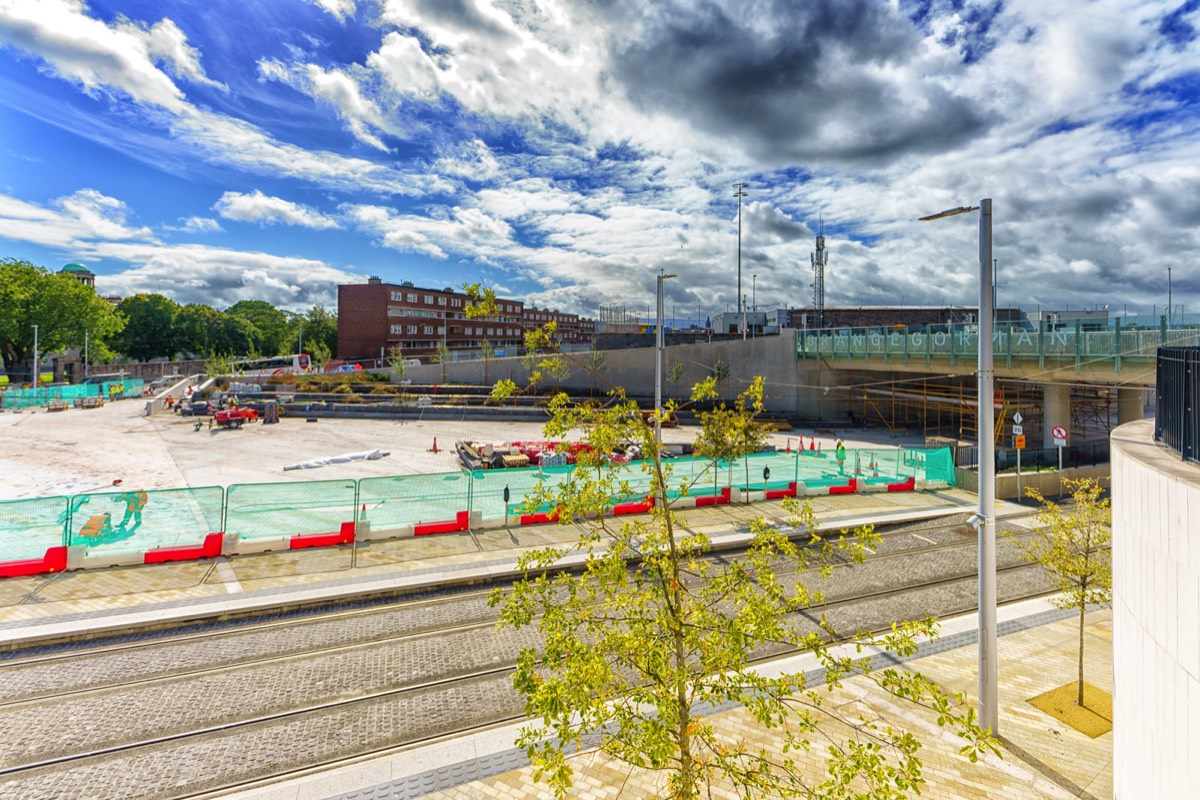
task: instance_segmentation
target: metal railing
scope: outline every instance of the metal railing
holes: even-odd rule
[[[1071,468],[1101,465],[1110,462],[1110,442],[1106,439],[1098,441],[1067,446],[1022,450],[1020,458],[1022,471],[1034,471],[1042,469],[1057,469],[1059,462],[1059,450],[1062,450],[1062,464],[1064,468]],[[955,466],[967,469],[978,469],[978,448],[974,446],[959,446],[954,450]],[[1017,468],[1017,450],[997,448],[995,453],[996,461],[995,466],[997,473]]]
[[[1154,439],[1180,454],[1183,459],[1200,463],[1200,410],[1197,406],[1200,401],[1200,347],[1160,347],[1157,353],[1156,370],[1156,409]]]
[[[1099,365],[1121,372],[1122,360],[1132,359],[1139,363],[1150,361],[1161,346],[1200,345],[1200,328],[1168,329],[1165,317],[1157,330],[1123,326],[1118,319],[1112,328],[1097,330],[1084,329],[1080,322],[1069,328],[1052,328],[1041,322],[1037,328],[1010,326],[996,330],[993,336],[993,359],[996,367],[1011,367],[1014,362],[1037,362],[1041,368],[1048,362],[1059,365],[1073,361],[1076,369]],[[933,364],[934,360],[948,360],[952,366],[959,361],[974,362],[978,351],[978,326],[973,324],[954,324],[896,330],[882,327],[803,330],[796,331],[795,352],[797,360],[824,359],[835,362],[878,359],[884,362]]]

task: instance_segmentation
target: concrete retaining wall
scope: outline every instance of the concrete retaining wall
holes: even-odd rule
[[[1018,483],[1016,474],[999,474],[996,479],[996,499],[1015,499],[1019,497],[1025,497],[1024,490],[1030,487],[1036,488],[1043,496],[1050,497],[1060,495],[1060,478],[1058,470],[1022,473],[1020,483],[1021,491],[1018,493]],[[1092,478],[1098,480],[1103,487],[1108,488],[1110,481],[1110,469],[1108,464],[1089,467],[1068,468],[1063,470],[1062,478],[1078,480]],[[971,492],[978,493],[978,472],[956,467],[956,480],[958,487]]]
[[[1200,465],[1183,462],[1177,454],[1153,444],[1153,420],[1124,424],[1112,432],[1113,502],[1113,551],[1114,799],[1200,798],[1200,639]]]

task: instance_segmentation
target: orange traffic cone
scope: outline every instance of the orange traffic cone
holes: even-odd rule
[[[790,441],[790,437],[788,437],[786,443],[786,452],[791,452]]]
[[[433,440],[433,445],[429,452],[435,453],[435,454],[439,452],[437,444],[436,435]]]
[[[810,451],[814,451],[816,448],[816,440],[814,435],[810,440],[810,444],[809,449]]]

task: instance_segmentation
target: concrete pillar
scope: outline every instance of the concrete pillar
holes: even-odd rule
[[[1144,404],[1145,390],[1132,388],[1117,388],[1117,410],[1118,424],[1121,425],[1142,419],[1144,415]]]
[[[1043,448],[1051,448],[1055,446],[1052,431],[1053,426],[1062,426],[1070,432],[1071,420],[1070,395],[1071,386],[1067,385],[1048,383],[1043,385]]]

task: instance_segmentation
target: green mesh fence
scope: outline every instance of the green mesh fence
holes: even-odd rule
[[[78,400],[89,397],[99,397],[107,400],[111,400],[141,396],[145,382],[140,379],[130,379],[125,381],[118,381],[96,384],[45,387],[22,389],[11,388],[0,393],[0,407],[15,410],[44,406],[55,401],[60,401],[72,406]]]
[[[231,485],[226,491],[226,510],[224,530],[245,539],[254,539],[338,532],[342,524],[355,520],[357,485],[355,480],[337,480]]]
[[[543,480],[552,487],[569,480],[575,468],[571,466],[556,466],[556,467],[491,470],[481,470],[471,473],[471,511],[482,515],[483,520],[503,519],[507,516],[551,511],[548,507],[527,508],[528,500],[533,489]],[[505,489],[508,489],[509,498],[505,501]]]
[[[458,513],[470,510],[471,477],[469,472],[457,472],[371,478],[359,480],[359,519],[370,522],[373,532],[417,524],[455,520]]]
[[[0,501],[0,562],[22,561],[42,558],[48,548],[66,545],[65,536],[69,519],[70,497],[48,497]]]
[[[133,490],[78,495],[71,498],[71,513],[66,532],[66,544],[126,551],[147,551],[159,548],[201,545],[208,534],[221,532],[224,491],[220,486],[158,490]]]
[[[232,485],[224,490],[217,487],[95,493],[72,496],[0,501],[0,563],[41,558],[49,547],[67,545],[148,551],[156,548],[201,545],[208,534],[224,531],[249,539],[338,532],[343,524],[358,519],[370,522],[374,531],[455,520],[461,512],[473,512],[490,521],[532,511],[524,506],[540,480],[554,486],[570,480],[574,466],[495,470],[339,480]],[[782,489],[797,480],[812,488],[846,484],[853,477],[869,484],[903,482],[910,478],[956,484],[951,449],[863,448],[847,451],[840,463],[835,453],[807,451],[761,453],[730,461],[684,458],[667,461],[670,498],[719,494],[728,486],[753,491]],[[652,478],[639,461],[618,469],[611,503],[634,502],[649,493]]]

